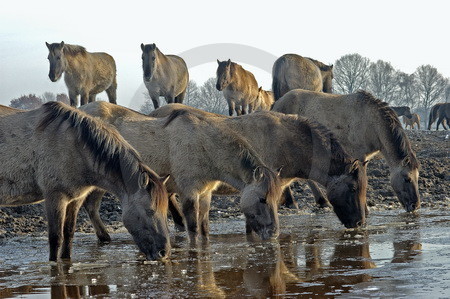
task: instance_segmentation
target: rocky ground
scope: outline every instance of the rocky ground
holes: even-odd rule
[[[422,202],[422,208],[435,209],[444,209],[449,210],[450,206],[450,131],[414,131],[408,130],[407,134],[420,161],[421,165],[419,185]],[[45,235],[47,226],[44,211],[42,204],[31,205],[11,208],[0,208],[0,239],[27,234],[40,235]],[[382,158],[376,158],[370,162],[368,168],[369,182],[367,198],[370,211],[384,209],[401,209],[400,205],[389,183],[389,170]],[[241,217],[239,210],[239,196],[218,196],[213,198],[210,216],[211,221],[216,221],[232,217]],[[294,194],[298,202],[299,210],[294,210],[283,208],[279,209],[281,214],[304,213],[331,213],[330,209],[324,211],[316,206],[311,192],[304,182],[295,183]],[[110,195],[102,201],[101,215],[111,232],[123,229],[121,221],[121,209],[117,199]],[[78,220],[78,231],[87,232],[94,232],[85,212],[81,210]]]

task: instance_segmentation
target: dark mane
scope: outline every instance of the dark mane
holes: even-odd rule
[[[391,142],[394,144],[395,151],[398,158],[403,161],[412,168],[419,168],[419,163],[408,139],[405,133],[395,112],[391,109],[387,103],[375,98],[373,95],[365,91],[361,90],[357,92],[358,100],[362,100],[371,105],[376,107],[384,120],[386,120],[388,125],[386,129],[390,131]]]
[[[319,61],[308,57],[303,57],[306,58],[310,60],[322,71],[329,71],[331,70],[331,66],[325,64]]]
[[[88,149],[92,156],[95,164],[104,168],[105,172],[112,172],[122,178],[123,182],[130,178],[123,176],[124,171],[123,167],[128,168],[125,170],[130,176],[142,170],[142,161],[137,151],[126,142],[117,130],[90,116],[74,108],[59,102],[49,102],[42,105],[44,111],[44,115],[37,126],[37,130],[42,131],[54,122],[58,122],[57,128],[63,123],[67,123],[69,127],[75,130],[78,140]]]
[[[63,50],[64,54],[67,55],[74,56],[79,55],[83,55],[83,56],[87,54],[87,52],[85,48],[81,46],[77,45],[75,45],[65,44]]]

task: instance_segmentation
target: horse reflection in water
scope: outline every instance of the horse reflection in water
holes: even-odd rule
[[[419,214],[408,214],[403,216],[406,219],[402,219],[408,224],[405,226],[396,227],[394,230],[394,239],[393,244],[394,252],[393,256],[392,263],[408,263],[420,256],[422,248],[422,244],[420,242],[421,237],[420,234],[420,226],[418,223],[420,216]]]

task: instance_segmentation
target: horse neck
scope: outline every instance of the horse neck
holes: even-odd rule
[[[81,55],[77,54],[78,55],[70,55],[66,54],[65,53],[64,58],[66,61],[66,67],[64,71],[66,74],[73,77],[73,76],[75,73],[79,73],[81,69],[80,68],[79,66],[84,64],[85,62],[86,61],[81,61]],[[82,60],[86,60],[85,58]]]
[[[162,66],[167,64],[168,60],[167,56],[162,53],[158,48],[156,48],[157,60],[156,72],[154,73],[157,74],[159,76],[164,76],[164,69]]]

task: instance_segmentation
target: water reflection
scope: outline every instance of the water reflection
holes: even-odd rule
[[[421,238],[420,231],[420,214],[416,213],[411,214],[409,213],[400,216],[400,220],[405,223],[405,225],[399,226],[394,229],[394,238],[393,242],[394,252],[393,256],[392,263],[406,263],[410,262],[414,259],[421,254],[422,246],[420,242]]]

